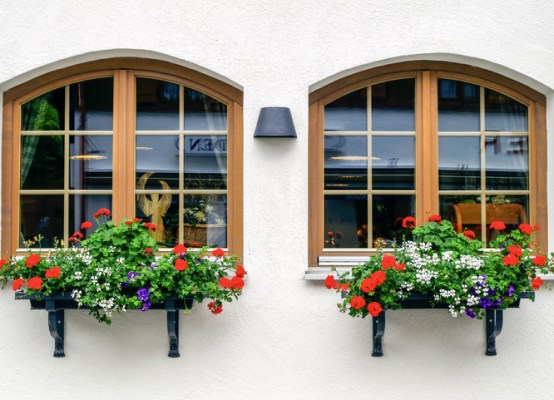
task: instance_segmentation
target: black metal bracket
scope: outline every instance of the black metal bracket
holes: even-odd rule
[[[494,356],[497,354],[496,347],[496,337],[501,333],[503,324],[503,309],[486,309],[486,334],[487,346],[485,354],[488,356]]]
[[[180,357],[179,346],[179,317],[178,310],[175,306],[175,301],[167,299],[166,302],[165,307],[167,315],[167,328],[169,339],[169,350],[168,357],[172,358],[176,358]]]
[[[65,357],[64,346],[65,316],[64,309],[60,309],[56,308],[56,304],[55,300],[47,300],[46,303],[45,308],[48,313],[48,325],[50,334],[54,340],[55,343],[53,356],[57,358]]]
[[[382,338],[384,334],[385,328],[385,311],[383,311],[376,317],[372,317],[373,346],[372,357],[379,357],[383,356],[382,345]]]

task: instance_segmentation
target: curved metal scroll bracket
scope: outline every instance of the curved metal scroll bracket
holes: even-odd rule
[[[385,328],[385,311],[383,311],[376,317],[372,317],[373,348],[372,355],[374,357],[379,357],[383,356],[382,345],[382,338],[384,334]]]
[[[500,334],[502,330],[503,320],[503,309],[486,309],[486,337],[487,343],[486,356],[492,356],[497,355],[495,339]]]
[[[175,300],[166,300],[165,307],[167,314],[167,327],[169,339],[169,351],[168,356],[171,358],[176,358],[180,357],[179,346],[179,315],[178,310],[175,306]]]
[[[65,357],[64,346],[64,321],[65,317],[63,309],[57,309],[56,305],[54,300],[47,300],[45,307],[48,314],[48,323],[50,334],[54,340],[55,344],[53,356],[57,358],[61,357]]]

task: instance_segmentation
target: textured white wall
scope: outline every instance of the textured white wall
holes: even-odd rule
[[[307,167],[308,93],[337,78],[365,68],[407,59],[434,59],[466,63],[493,70],[527,84],[548,96],[548,130],[553,133],[554,43],[554,5],[545,1],[460,1],[305,0],[167,1],[0,1],[0,92],[50,70],[93,59],[130,55],[164,59],[207,72],[244,90],[244,152],[245,260],[249,273],[244,296],[216,318],[207,312],[205,305],[196,306],[190,316],[181,316],[181,359],[168,359],[164,314],[136,312],[115,318],[112,327],[100,326],[83,312],[66,313],[66,359],[53,359],[45,312],[30,312],[26,302],[14,302],[11,290],[0,291],[0,399],[10,399],[324,399],[361,398],[414,399],[510,398],[549,399],[554,389],[551,373],[554,361],[554,292],[542,290],[535,305],[525,301],[520,309],[505,312],[504,331],[497,341],[499,356],[484,357],[484,323],[450,318],[445,310],[400,311],[389,314],[383,359],[370,358],[370,321],[354,320],[336,311],[337,295],[302,279],[307,266]],[[297,139],[252,139],[259,109],[263,106],[290,106],[298,134]],[[550,249],[554,251],[554,219],[550,213]],[[554,179],[554,170],[549,166],[549,183]]]

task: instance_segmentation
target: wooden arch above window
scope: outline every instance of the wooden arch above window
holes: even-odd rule
[[[72,233],[78,221],[67,213],[77,214],[71,196],[102,195],[110,197],[113,219],[118,222],[123,218],[133,218],[139,210],[138,200],[141,195],[150,198],[150,189],[157,201],[166,194],[165,208],[175,207],[175,234],[166,242],[187,240],[184,226],[186,222],[186,207],[193,208],[191,203],[185,204],[183,199],[196,197],[207,203],[211,212],[218,206],[217,221],[205,221],[205,225],[216,225],[220,232],[213,229],[211,239],[197,239],[201,242],[212,240],[214,245],[228,248],[231,253],[241,255],[243,242],[242,191],[242,132],[243,94],[238,88],[196,71],[163,61],[138,58],[115,58],[85,63],[54,71],[33,79],[4,92],[2,138],[2,254],[12,254],[21,247],[23,239],[21,217],[22,197],[45,196],[59,197],[60,209],[63,214],[63,226],[58,229],[65,240]],[[40,137],[59,136],[64,144],[59,147],[64,159],[60,163],[61,186],[53,189],[37,186],[30,189],[23,187],[21,181],[21,163],[22,139],[24,135]],[[70,142],[87,137],[101,138],[109,144],[112,158],[109,188],[102,187],[96,191],[75,186],[70,180]],[[174,143],[178,169],[173,188],[165,182],[153,189],[143,180],[137,180],[138,141],[141,136],[145,140]],[[109,106],[112,120],[110,128],[93,128],[89,131],[79,131],[70,112],[73,91],[83,82],[91,82],[90,86],[106,84],[110,92]],[[41,96],[56,91],[62,94],[58,114],[63,114],[64,124],[46,131],[27,131],[22,124],[23,106]],[[166,95],[174,97],[176,126],[169,129],[155,126],[137,127],[137,110],[141,101],[136,93],[142,89],[141,99],[146,98],[145,90],[151,90],[152,102]],[[220,171],[210,175],[218,175],[219,183],[193,185],[186,179],[191,179],[190,158],[185,160],[185,152],[199,151],[201,143],[210,155],[211,163],[219,165]],[[187,125],[186,114],[205,113],[205,119],[212,121],[207,126]],[[185,98],[207,103],[205,110],[191,111],[185,103]],[[153,113],[169,114],[166,105],[158,107]],[[197,183],[203,167],[194,165]],[[165,84],[173,93],[160,93],[160,88]],[[216,157],[214,147],[220,138],[220,151]],[[216,116],[219,120],[216,129],[213,122]],[[186,140],[191,140],[192,147],[186,147]],[[209,110],[214,104],[218,111]],[[163,154],[159,161],[170,156]]]
[[[365,256],[379,247],[387,247],[402,234],[399,224],[403,217],[413,215],[418,223],[426,221],[429,214],[447,214],[459,231],[472,228],[478,229],[483,240],[490,239],[487,225],[492,217],[501,218],[504,214],[516,227],[518,221],[541,225],[537,240],[542,250],[547,246],[546,167],[546,99],[542,94],[520,83],[490,71],[470,66],[443,62],[413,61],[366,70],[338,80],[309,94],[309,264],[317,267],[322,256],[336,259],[335,265],[352,256]],[[513,174],[505,167],[511,162],[499,155],[507,152],[523,166],[521,171]],[[473,128],[457,128],[456,112],[474,120]],[[511,125],[497,120],[506,113],[521,125]],[[457,159],[465,155],[472,155],[472,160]],[[511,175],[519,175],[517,182]]]

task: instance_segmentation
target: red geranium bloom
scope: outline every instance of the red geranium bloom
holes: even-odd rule
[[[394,256],[388,255],[383,255],[382,260],[382,267],[383,269],[387,269],[392,268],[396,266],[396,260]]]
[[[218,314],[222,312],[222,305],[217,303],[218,302],[212,301],[214,302],[211,302],[207,305],[210,310],[213,314]]]
[[[428,222],[435,222],[440,224],[442,219],[440,215],[432,215],[428,217]]]
[[[386,275],[384,271],[380,270],[371,274],[370,277],[371,278],[375,279],[377,283],[377,286],[379,286],[385,281],[386,277]]]
[[[382,308],[378,302],[372,302],[367,305],[368,313],[374,317],[376,317],[381,313],[382,309]]]
[[[187,253],[188,249],[182,244],[178,244],[174,247],[173,252],[175,254],[182,254]]]
[[[12,283],[12,287],[13,291],[16,291],[21,288],[21,287],[24,283],[24,280],[20,278],[15,280]]]
[[[1,259],[0,260],[0,270],[2,269],[5,264],[10,260],[3,258]]]
[[[55,267],[50,268],[45,271],[45,277],[47,278],[51,278],[55,279],[60,277],[61,273],[61,271],[60,267],[57,266],[53,266]]]
[[[541,267],[546,265],[546,257],[543,255],[536,255],[532,260],[532,262],[536,265]]]
[[[522,249],[520,246],[514,245],[510,245],[508,248],[509,253],[517,257],[521,257],[522,253]]]
[[[503,259],[503,264],[506,266],[514,266],[518,264],[519,260],[520,259],[516,256],[512,254],[507,254]]]
[[[33,253],[28,256],[26,260],[26,265],[28,268],[32,268],[41,261],[41,258],[39,254]]]
[[[416,221],[414,217],[410,216],[406,217],[402,220],[402,227],[404,228],[413,229],[415,226]]]
[[[326,278],[324,283],[326,288],[331,289],[336,289],[338,284],[337,283],[333,275],[328,275]]]
[[[223,277],[219,279],[219,285],[224,288],[231,288],[232,286],[231,280],[229,278]]]
[[[533,231],[533,227],[530,225],[525,223],[519,225],[519,230],[524,233],[528,235],[530,235]]]
[[[470,240],[474,240],[476,237],[476,236],[473,230],[465,230],[463,233],[463,234],[466,238]]]
[[[81,233],[82,232],[77,231],[73,233],[73,235],[68,238],[70,240],[68,241],[77,242],[85,236]]]
[[[374,290],[378,286],[377,283],[376,279],[372,278],[367,278],[362,281],[360,285],[360,289],[365,293],[368,293]]]
[[[28,288],[34,290],[40,290],[40,289],[42,286],[43,281],[42,280],[40,277],[32,277],[34,278],[30,278],[26,283]]]
[[[235,272],[236,276],[241,277],[241,278],[245,276],[246,272],[242,264],[237,264]]]
[[[226,254],[225,253],[221,248],[217,248],[212,251],[212,255],[216,257],[222,257]]]
[[[366,303],[363,297],[361,296],[353,296],[350,302],[350,306],[355,309],[360,309],[365,306]]]
[[[337,289],[343,291],[348,291],[349,289],[349,287],[350,283],[348,282],[346,283],[340,284],[340,282],[337,286]]]
[[[532,278],[531,282],[533,290],[537,290],[544,284],[544,280],[540,277],[537,277],[533,279]]]
[[[187,261],[180,258],[177,258],[175,261],[175,269],[179,271],[183,271],[187,269],[188,267],[188,263]]]
[[[137,217],[135,217],[134,219],[133,217],[133,222],[141,222],[141,219]]]
[[[156,229],[156,225],[152,223],[148,222],[143,225],[150,230],[155,231]]]
[[[153,248],[147,247],[149,248],[145,248],[145,252],[147,255],[151,255],[153,250],[151,249]]]
[[[533,227],[534,230],[538,230],[542,228],[537,224],[534,224]]]
[[[86,221],[81,224],[81,229],[89,229],[93,227],[92,223],[88,221]]]
[[[506,228],[504,222],[500,221],[493,221],[490,225],[490,229],[501,230],[505,230]]]
[[[106,217],[110,217],[111,214],[109,210],[105,208],[100,208],[97,212],[93,214],[93,217],[97,219],[98,218],[102,215],[105,215]]]
[[[396,264],[398,265],[394,266],[394,269],[401,271],[405,270],[406,269],[406,265],[402,263],[400,264]]]
[[[129,220],[125,221],[125,224],[128,225],[132,225],[133,223],[133,221]]]
[[[244,281],[241,277],[235,276],[230,280],[231,284],[231,289],[240,289],[244,287]]]

